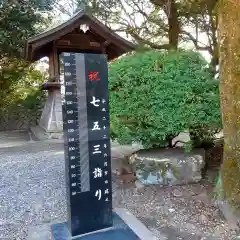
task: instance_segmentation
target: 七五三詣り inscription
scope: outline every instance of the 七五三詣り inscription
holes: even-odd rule
[[[98,230],[112,226],[111,164],[110,157],[110,136],[109,117],[108,94],[108,84],[107,59],[105,55],[98,54],[63,53],[62,60],[64,67],[64,84],[62,89],[63,109],[65,157],[67,181],[67,187],[69,223],[70,230],[73,236],[89,232]]]

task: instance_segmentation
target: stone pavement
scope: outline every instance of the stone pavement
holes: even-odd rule
[[[7,132],[0,131],[0,148],[5,148],[21,146],[30,144],[35,143],[41,143],[39,142],[41,141],[36,140],[35,136],[33,136],[31,132],[25,131],[5,131]],[[140,146],[136,144],[132,146],[121,146],[117,143],[116,142],[112,142],[112,149],[111,147],[112,153],[112,157],[115,159],[119,159],[132,154],[132,153],[141,149],[141,146]],[[63,140],[61,139],[45,139],[45,140],[41,142],[48,143],[56,143],[63,144]]]
[[[8,134],[1,138],[0,145],[0,239],[13,240],[49,240],[49,233],[50,225],[54,223],[66,221],[66,209],[64,167],[63,147],[62,142],[53,141],[35,142],[26,137],[26,133],[17,139],[15,135]],[[221,217],[218,209],[215,208],[208,202],[206,193],[208,185],[200,184],[194,185],[162,188],[161,186],[155,186],[145,187],[140,184],[127,184],[123,185],[119,183],[118,178],[114,177],[113,182],[113,201],[114,207],[126,208],[135,215],[161,240],[167,239],[172,240],[180,239],[193,240],[219,240],[232,239],[236,234]],[[113,157],[118,158],[132,151],[130,146],[129,148],[119,147],[113,142]],[[12,142],[7,139],[13,139]]]
[[[31,137],[29,133],[26,131],[8,131],[4,132],[0,132],[0,148],[11,147],[16,146],[20,146],[24,144],[26,144],[31,141]]]

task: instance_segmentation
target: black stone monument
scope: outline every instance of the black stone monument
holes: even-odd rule
[[[51,226],[52,239],[57,240],[77,239],[86,240],[141,240],[118,214],[112,211],[112,194],[111,171],[110,131],[109,116],[108,91],[108,71],[107,56],[103,54],[64,53],[60,56],[63,67],[62,88],[61,86],[63,117],[64,144],[67,196],[68,214],[68,222],[56,224]]]
[[[66,182],[67,188],[68,208],[69,228],[72,236],[83,234],[110,227],[112,226],[112,203],[110,147],[109,113],[108,98],[108,69],[107,56],[100,54],[66,53],[62,53],[62,61],[64,65],[64,84],[62,90],[63,121],[65,153]]]

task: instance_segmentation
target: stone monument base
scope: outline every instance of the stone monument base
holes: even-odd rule
[[[46,100],[45,105],[43,109],[42,115],[39,121],[39,127],[45,131],[46,135],[49,135],[49,138],[53,138],[54,134],[55,135],[63,134],[63,129],[62,108],[62,104],[60,88],[60,83],[51,83],[59,87],[57,89],[53,88],[48,88],[48,96]],[[48,85],[50,84],[49,82]]]
[[[202,178],[202,170],[205,164],[205,153],[204,149],[194,149],[190,152],[185,152],[183,148],[163,148],[159,149],[141,150],[134,154],[131,158],[133,163],[135,163],[136,169],[136,176],[138,180],[144,184],[149,185],[153,184],[168,185],[181,185],[186,184],[195,183],[199,182]]]
[[[35,141],[41,141],[55,139],[63,140],[63,131],[61,132],[46,132],[42,127],[38,126],[32,126],[30,129],[32,139]]]
[[[87,234],[77,236],[73,237],[71,236],[66,222],[57,224],[51,226],[51,232],[52,240],[68,240],[72,239],[79,240],[155,240],[157,239],[138,219],[125,209],[116,209],[113,213],[113,227],[95,232]]]

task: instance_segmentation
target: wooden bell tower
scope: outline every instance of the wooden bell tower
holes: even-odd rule
[[[44,130],[51,137],[52,134],[58,133],[62,133],[62,111],[60,89],[60,70],[59,55],[64,52],[93,53],[103,53],[107,55],[109,61],[135,49],[135,45],[122,38],[100,22],[90,14],[82,10],[77,13],[67,21],[44,32],[27,40],[26,44],[25,53],[26,60],[33,62],[45,57],[49,57],[49,80],[42,86],[42,90],[48,91],[48,95],[39,124],[40,128]]]

